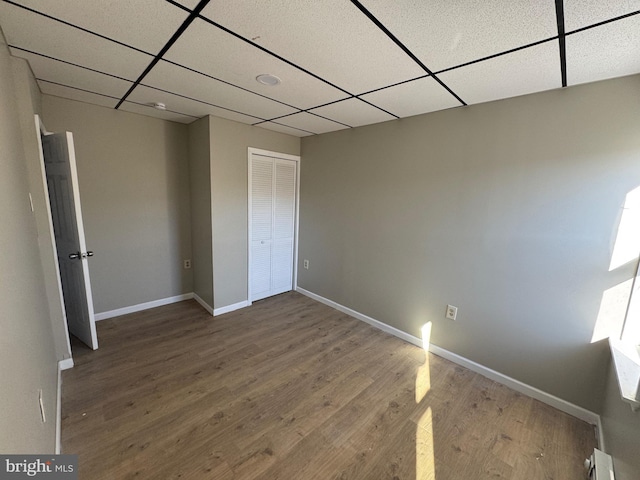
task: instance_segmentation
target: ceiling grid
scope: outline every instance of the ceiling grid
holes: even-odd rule
[[[640,0],[467,0],[458,3],[445,0],[272,0],[263,3],[257,0],[109,0],[55,0],[0,0],[0,25],[12,55],[27,59],[43,93],[188,124],[208,114],[293,135],[305,136],[352,128],[430,112],[640,73]],[[279,85],[269,86],[256,82],[257,75],[268,74],[279,77]],[[166,111],[153,108],[155,103],[165,103]]]

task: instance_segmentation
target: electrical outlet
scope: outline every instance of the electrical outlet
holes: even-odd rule
[[[190,269],[191,267],[191,260],[189,259],[185,259],[184,262],[184,268],[186,269]]]
[[[447,319],[456,320],[458,308],[454,306],[450,305],[447,305],[446,313],[446,317]]]
[[[303,259],[303,265],[304,269],[309,269],[309,260],[305,259],[304,261]]]

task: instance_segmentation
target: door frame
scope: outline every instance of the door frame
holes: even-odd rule
[[[247,244],[247,297],[246,306],[252,305],[251,294],[251,260],[252,216],[252,158],[254,154],[265,156],[278,159],[292,161],[296,162],[295,210],[294,223],[293,269],[292,276],[292,291],[297,287],[298,261],[299,216],[300,176],[301,156],[265,150],[252,147],[248,147],[248,211],[247,223],[248,227]]]

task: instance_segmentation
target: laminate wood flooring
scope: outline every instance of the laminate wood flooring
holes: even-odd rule
[[[79,453],[80,479],[173,479],[298,480],[317,479],[462,480],[501,479],[528,480],[584,480],[583,462],[596,445],[594,427],[535,400],[296,293],[291,292],[257,302],[250,307],[213,318],[192,300],[98,322],[99,350],[93,352],[74,343],[74,368],[63,373],[62,453]]]

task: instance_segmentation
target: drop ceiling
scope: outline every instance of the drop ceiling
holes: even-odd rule
[[[134,0],[4,0],[0,2],[0,24],[12,55],[27,59],[43,93],[184,123],[209,114],[297,136],[313,135],[442,110],[638,73],[640,69],[640,0],[259,0]],[[257,75],[274,74],[282,83],[271,87],[257,82]],[[151,107],[156,101],[166,104],[165,112]]]

